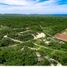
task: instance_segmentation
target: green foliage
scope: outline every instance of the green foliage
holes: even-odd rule
[[[62,65],[67,65],[67,44],[65,41],[64,44],[59,44],[60,41],[56,39],[53,39],[51,36],[49,40],[47,37],[50,37],[48,35],[54,36],[56,33],[60,33],[62,31],[66,28],[67,28],[67,17],[58,17],[52,16],[54,17],[50,16],[51,17],[47,16],[36,16],[28,15],[30,16],[20,15],[0,15],[1,19],[0,17],[0,64],[5,65],[50,65],[50,64],[47,59],[44,58],[44,56],[48,56],[59,61]],[[42,40],[44,39],[33,40],[34,37],[31,34],[37,35],[37,32],[44,32],[47,36],[46,35],[46,40],[51,41],[51,43],[49,45],[45,44],[46,43]],[[38,62],[38,59],[36,55],[36,50],[32,50],[31,48],[35,48],[37,49],[39,48],[39,50],[38,50],[42,56],[42,58],[45,60]],[[20,43],[22,44],[12,41],[14,40],[9,39],[12,38],[16,40],[24,42],[25,43]],[[38,48],[40,47],[35,45],[32,43],[37,43],[39,45],[44,46],[42,47]],[[19,32],[23,32],[27,30],[28,29],[32,31],[29,32],[21,33]],[[52,53],[54,48],[55,51],[55,49],[57,50],[59,50],[54,53]],[[9,36],[7,37],[9,38],[4,38],[5,35]],[[41,25],[43,29],[40,28]],[[23,50],[20,49],[24,48],[23,49]],[[44,48],[45,47],[47,48]]]
[[[67,53],[60,52],[56,52],[50,56],[56,60],[59,60],[57,61],[61,62],[62,65],[67,65]]]
[[[9,49],[5,48],[4,49],[0,49],[1,50],[0,53],[0,62],[1,64],[12,65],[35,65],[37,63],[37,59],[35,53],[27,48],[24,48],[24,50],[22,52],[21,49],[19,50],[16,48],[7,48]]]
[[[0,47],[8,46],[14,43],[14,42],[9,39],[5,38],[4,37],[1,41],[0,39]]]

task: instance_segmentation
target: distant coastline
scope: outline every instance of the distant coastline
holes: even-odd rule
[[[46,14],[49,16],[67,16],[67,14]]]
[[[38,15],[41,16],[39,15],[43,16],[41,15],[46,16],[67,16],[67,14],[30,14],[33,15]]]
[[[0,14],[1,15],[26,15],[24,16],[28,15],[37,16],[67,16],[67,14]]]

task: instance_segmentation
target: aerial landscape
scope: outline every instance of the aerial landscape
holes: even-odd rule
[[[67,17],[63,17],[49,16],[36,16],[28,15],[30,16],[18,15],[0,15],[0,65],[67,65]]]
[[[0,66],[67,66],[67,0],[0,0]]]

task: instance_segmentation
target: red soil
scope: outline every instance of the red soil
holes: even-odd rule
[[[62,34],[59,33],[54,36],[58,39],[61,40],[62,40],[67,42],[67,34],[60,33]]]

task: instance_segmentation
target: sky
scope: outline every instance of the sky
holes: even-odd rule
[[[67,14],[67,0],[0,0],[0,13],[3,14],[7,14],[5,13],[10,14]]]

